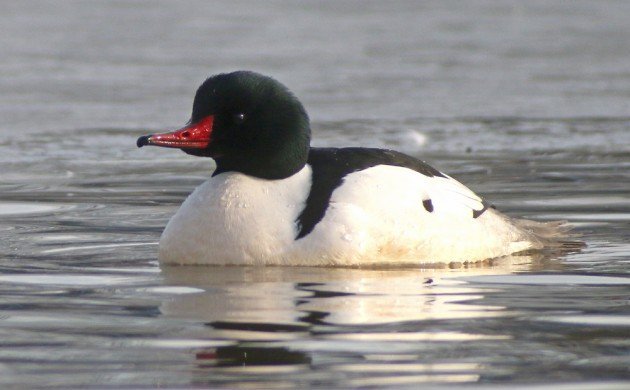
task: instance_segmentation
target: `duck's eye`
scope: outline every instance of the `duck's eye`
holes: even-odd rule
[[[246,115],[243,113],[238,113],[233,116],[233,118],[234,122],[238,125],[243,124],[246,119]]]

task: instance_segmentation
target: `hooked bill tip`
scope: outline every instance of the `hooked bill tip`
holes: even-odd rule
[[[152,135],[146,135],[138,138],[137,143],[137,147],[140,148],[146,145],[149,145],[149,140],[151,136]]]

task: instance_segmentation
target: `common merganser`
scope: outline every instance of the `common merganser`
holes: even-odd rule
[[[195,189],[168,223],[160,239],[158,257],[161,264],[197,265],[276,265],[331,266],[417,265],[458,262],[474,262],[540,248],[563,237],[566,229],[561,222],[543,223],[511,218],[499,212],[461,183],[424,162],[396,151],[370,148],[310,148],[311,134],[308,115],[300,102],[285,86],[273,79],[250,71],[238,71],[209,77],[196,91],[190,123],[173,132],[143,136],[137,140],[137,147],[150,145],[181,149],[188,154],[215,159],[216,169],[208,180]]]

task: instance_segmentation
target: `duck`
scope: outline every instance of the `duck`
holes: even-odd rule
[[[184,127],[174,131],[140,136],[137,141],[137,147],[152,146],[180,149],[190,155],[213,159],[216,167],[209,177],[190,194],[165,227],[158,245],[158,261],[164,265],[213,265],[353,267],[446,265],[456,263],[474,263],[518,253],[540,250],[559,241],[567,233],[566,222],[539,222],[507,216],[455,179],[421,160],[394,150],[358,147],[311,147],[310,119],[303,105],[288,88],[273,78],[251,71],[236,71],[214,75],[206,79],[196,91],[190,120]]]

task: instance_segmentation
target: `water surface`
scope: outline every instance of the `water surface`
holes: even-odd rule
[[[626,388],[630,380],[630,131],[629,8],[625,2],[467,2],[467,6],[446,2],[345,3],[282,2],[209,5],[204,2],[59,2],[8,3],[1,17],[0,114],[0,386],[9,387],[400,387],[424,384],[577,386]],[[196,85],[211,73],[241,68],[270,73],[293,88],[311,112],[315,145],[361,145],[393,148],[412,154],[457,177],[508,214],[542,220],[569,220],[588,246],[580,252],[509,257],[471,268],[374,270],[267,267],[158,267],[156,246],[163,227],[185,197],[211,174],[214,163],[175,151],[134,147],[138,135],[184,124]]]

